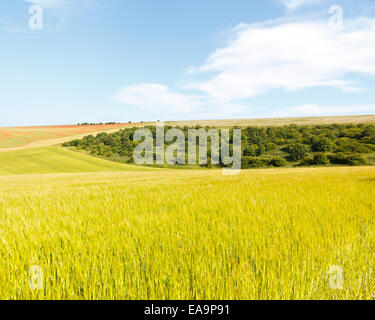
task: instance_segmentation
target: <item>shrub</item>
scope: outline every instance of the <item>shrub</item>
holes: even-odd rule
[[[327,138],[322,138],[312,144],[312,150],[315,152],[327,152],[332,150],[333,146],[332,141]]]
[[[313,158],[312,160],[312,164],[317,165],[326,165],[330,163],[329,159],[327,157],[324,153],[316,153]]]
[[[295,161],[298,161],[302,159],[306,156],[308,151],[308,147],[306,145],[300,144],[289,145],[285,150],[289,154],[291,159]]]
[[[288,163],[287,162],[284,158],[280,157],[275,157],[270,160],[269,164],[274,167],[282,167],[287,166]]]
[[[368,126],[370,127],[366,127],[363,131],[363,136],[375,136],[375,126]]]
[[[340,131],[340,137],[355,138],[361,137],[362,135],[362,133],[360,129],[358,128],[351,128],[347,129]]]
[[[372,148],[369,147],[365,145],[355,142],[351,144],[344,145],[340,147],[335,150],[336,153],[369,153],[373,152]]]
[[[244,148],[243,155],[246,156],[256,156],[258,151],[258,146],[256,145],[248,145]]]
[[[306,157],[302,159],[299,164],[301,166],[309,166],[313,164],[313,158],[311,157]]]
[[[265,158],[257,157],[243,157],[242,160],[242,167],[243,169],[248,168],[257,168],[266,167],[270,165],[270,160]]]
[[[368,148],[369,147],[371,146],[368,144],[374,145],[375,143],[375,136],[369,137],[371,136],[366,136],[361,139],[361,143],[367,144]],[[371,147],[373,147],[372,145]]]
[[[367,163],[367,160],[363,155],[359,154],[352,154],[340,153],[336,153],[338,154],[331,155],[329,158],[330,162],[336,164],[341,164],[345,165],[356,166],[363,165]]]

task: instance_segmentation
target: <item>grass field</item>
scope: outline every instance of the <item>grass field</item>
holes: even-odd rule
[[[9,175],[39,174],[58,173],[104,172],[116,172],[136,170],[141,171],[154,170],[145,168],[132,166],[128,166],[88,156],[75,152],[70,151],[61,147],[54,146],[50,147],[46,147],[20,150],[0,153],[0,176]]]
[[[173,170],[142,172],[117,172],[74,174],[60,174],[0,177],[0,298],[5,299],[265,299],[373,299],[375,292],[374,266],[375,262],[375,169],[368,167],[354,168],[275,169],[267,170],[243,171],[237,176],[224,176],[217,170]],[[331,265],[341,266],[344,272],[343,290],[332,290],[329,286],[328,272]],[[28,269],[33,265],[43,269],[43,285],[41,290],[30,290]],[[61,172],[61,168],[55,167],[48,170]],[[58,154],[47,148],[47,153]],[[0,163],[8,161],[1,158]]]
[[[136,125],[138,124],[114,124],[110,125],[104,125],[80,126],[76,125],[58,126],[24,127],[18,127],[0,128],[0,148],[10,148],[26,146],[26,145],[33,144],[38,147],[38,142],[49,140],[57,141],[53,144],[63,143],[65,137],[73,137],[78,136],[82,137],[88,134],[93,134],[104,131],[111,132],[118,130],[122,128]]]
[[[251,126],[255,127],[272,126],[281,126],[293,124],[302,125],[307,125],[330,124],[336,123],[339,124],[356,124],[360,123],[367,124],[375,124],[375,115],[365,115],[363,116],[339,116],[317,117],[284,118],[276,118],[254,119],[243,119],[221,120],[207,120],[179,121],[167,122],[168,125],[177,126],[185,126],[193,127],[198,125],[203,126],[207,126],[212,127],[214,126],[222,128],[232,127],[236,126],[243,127]]]

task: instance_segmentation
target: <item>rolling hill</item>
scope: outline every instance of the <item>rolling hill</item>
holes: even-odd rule
[[[375,124],[375,115],[364,115],[362,116],[341,116],[319,117],[310,117],[288,118],[275,118],[253,119],[238,119],[216,120],[203,120],[181,121],[175,121],[167,122],[168,125],[175,126],[184,126],[193,127],[198,125],[201,126],[207,126],[211,127],[214,126],[222,128],[235,126],[244,127],[253,126],[251,127],[277,126],[281,126],[293,124],[302,125],[307,125],[330,124],[334,123],[341,124],[356,124],[360,123],[367,124]]]
[[[13,151],[0,153],[0,176],[12,175],[35,174],[64,173],[108,172],[140,171],[154,170],[145,168],[121,164],[101,159],[88,156],[80,153],[74,152],[55,146],[37,148]]]
[[[81,139],[89,134],[95,135],[102,132],[113,133],[127,127],[138,127],[146,125],[152,125],[156,123],[149,122],[149,123],[116,124],[104,125],[76,126],[78,125],[56,126],[15,127],[6,127],[0,128],[0,153],[3,152],[57,145],[75,139]],[[168,121],[165,125],[178,126],[184,126],[193,127],[197,125],[204,126],[214,126],[223,128],[236,126],[243,127],[251,126],[255,127],[270,126],[281,126],[293,124],[303,125],[314,124],[328,124],[335,123],[342,124],[357,123],[371,124],[375,124],[375,115],[368,115],[364,116],[347,116],[325,117],[289,118],[249,119],[215,120],[179,121]]]
[[[123,124],[86,125],[48,126],[22,127],[6,127],[0,128],[0,152],[5,151],[44,146],[59,144],[71,139],[78,139],[90,134],[96,134],[103,132],[112,133],[126,127],[136,126],[139,124]]]

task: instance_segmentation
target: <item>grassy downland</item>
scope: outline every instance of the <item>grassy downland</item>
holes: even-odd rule
[[[7,299],[371,299],[375,292],[375,171],[373,167],[354,168],[310,168],[243,171],[237,176],[223,176],[219,170],[197,171],[193,170],[80,174],[0,177],[0,298]],[[329,286],[329,268],[333,265],[340,265],[344,272],[343,290],[332,290]],[[42,267],[44,283],[41,290],[30,290],[28,269],[35,265]],[[61,154],[52,153],[52,159],[66,167],[66,162],[54,158],[65,158],[69,151]],[[54,164],[50,171],[59,169]],[[91,158],[96,164],[99,159]],[[19,169],[26,172],[26,166]]]
[[[375,124],[375,115],[364,115],[362,116],[340,116],[318,117],[310,117],[288,118],[275,118],[253,119],[243,119],[221,120],[200,120],[167,122],[166,125],[177,126],[183,126],[194,127],[198,125],[203,126],[226,128],[235,126],[244,127],[252,126],[253,127],[258,127],[281,126],[294,124],[301,125],[316,125],[331,124],[335,123],[340,124],[356,124],[360,123],[365,124]]]
[[[105,124],[103,125],[94,125],[80,126],[76,125],[60,126],[23,127],[16,127],[0,128],[0,152],[4,149],[14,148],[18,147],[19,148],[26,146],[39,147],[37,146],[54,145],[77,138],[81,138],[85,135],[89,134],[93,134],[101,132],[114,132],[122,128],[136,126],[140,124]],[[51,140],[51,145],[45,142]]]
[[[128,165],[124,165],[84,155],[79,153],[73,152],[63,148],[54,146],[55,147],[45,147],[0,153],[0,176],[18,174],[18,175],[27,174],[68,173],[91,172],[111,172],[137,170],[135,171],[148,170],[145,168],[137,167]]]

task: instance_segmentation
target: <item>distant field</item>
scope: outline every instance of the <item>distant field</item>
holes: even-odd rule
[[[62,126],[17,127],[0,128],[0,152],[16,149],[33,148],[38,147],[55,145],[75,139],[80,139],[89,134],[96,134],[102,132],[112,133],[123,128],[138,126],[153,125],[156,123],[134,123],[132,124],[123,124],[105,125],[83,126],[72,125]],[[215,120],[183,121],[172,121],[166,122],[166,125],[179,126],[190,126],[192,127],[197,125],[204,126],[229,127],[240,126],[254,126],[258,127],[265,126],[280,126],[294,124],[304,125],[308,124],[353,123],[375,123],[375,115],[369,115],[365,116],[322,117],[298,118],[262,119]]]
[[[74,125],[60,126],[21,127],[0,128],[0,152],[10,148],[19,147],[35,147],[49,145],[59,144],[72,139],[78,139],[88,134],[94,134],[105,131],[109,132],[113,132],[125,127],[134,126],[142,126],[155,123],[149,123],[139,124],[135,123],[133,124],[97,125],[93,126],[78,126]],[[322,117],[298,118],[262,119],[215,120],[181,121],[166,122],[167,125],[177,126],[194,126],[198,125],[205,126],[230,127],[237,126],[279,126],[288,125],[293,123],[301,125],[308,124],[351,123],[375,123],[375,115],[369,115],[365,116]]]
[[[0,299],[373,299],[375,292],[375,200],[375,169],[362,167],[358,168],[335,168],[246,170],[237,176],[223,176],[219,170],[198,171],[194,170],[172,171],[88,173],[84,174],[17,176],[0,177]],[[42,290],[32,290],[29,285],[28,269],[37,265],[43,272]],[[343,290],[335,290],[329,287],[331,266],[340,266],[344,274]]]
[[[368,123],[372,124],[375,123],[375,115],[366,115],[364,116],[346,116],[324,117],[316,117],[294,118],[280,118],[258,119],[248,119],[226,120],[208,120],[186,121],[179,121],[167,122],[168,125],[177,126],[184,126],[184,125],[192,127],[197,125],[204,126],[213,126],[225,128],[226,127],[232,127],[237,126],[241,127],[250,126],[258,127],[269,126],[281,126],[293,124],[303,125],[316,124],[330,124],[334,123],[343,124],[349,124]]]
[[[136,125],[138,124],[114,124],[112,125],[104,125],[82,126],[73,125],[69,126],[22,127],[18,127],[0,128],[0,148],[6,148],[21,147],[30,144],[34,144],[34,146],[38,146],[38,144],[46,140],[56,140],[58,144],[66,141],[62,138],[76,136],[84,134],[97,133],[97,132],[118,130],[122,128]]]
[[[6,152],[0,153],[0,176],[9,175],[60,173],[111,172],[119,172],[132,170],[141,171],[154,170],[152,169],[124,165],[92,157],[68,150],[60,147],[53,146],[51,147],[45,147]]]

